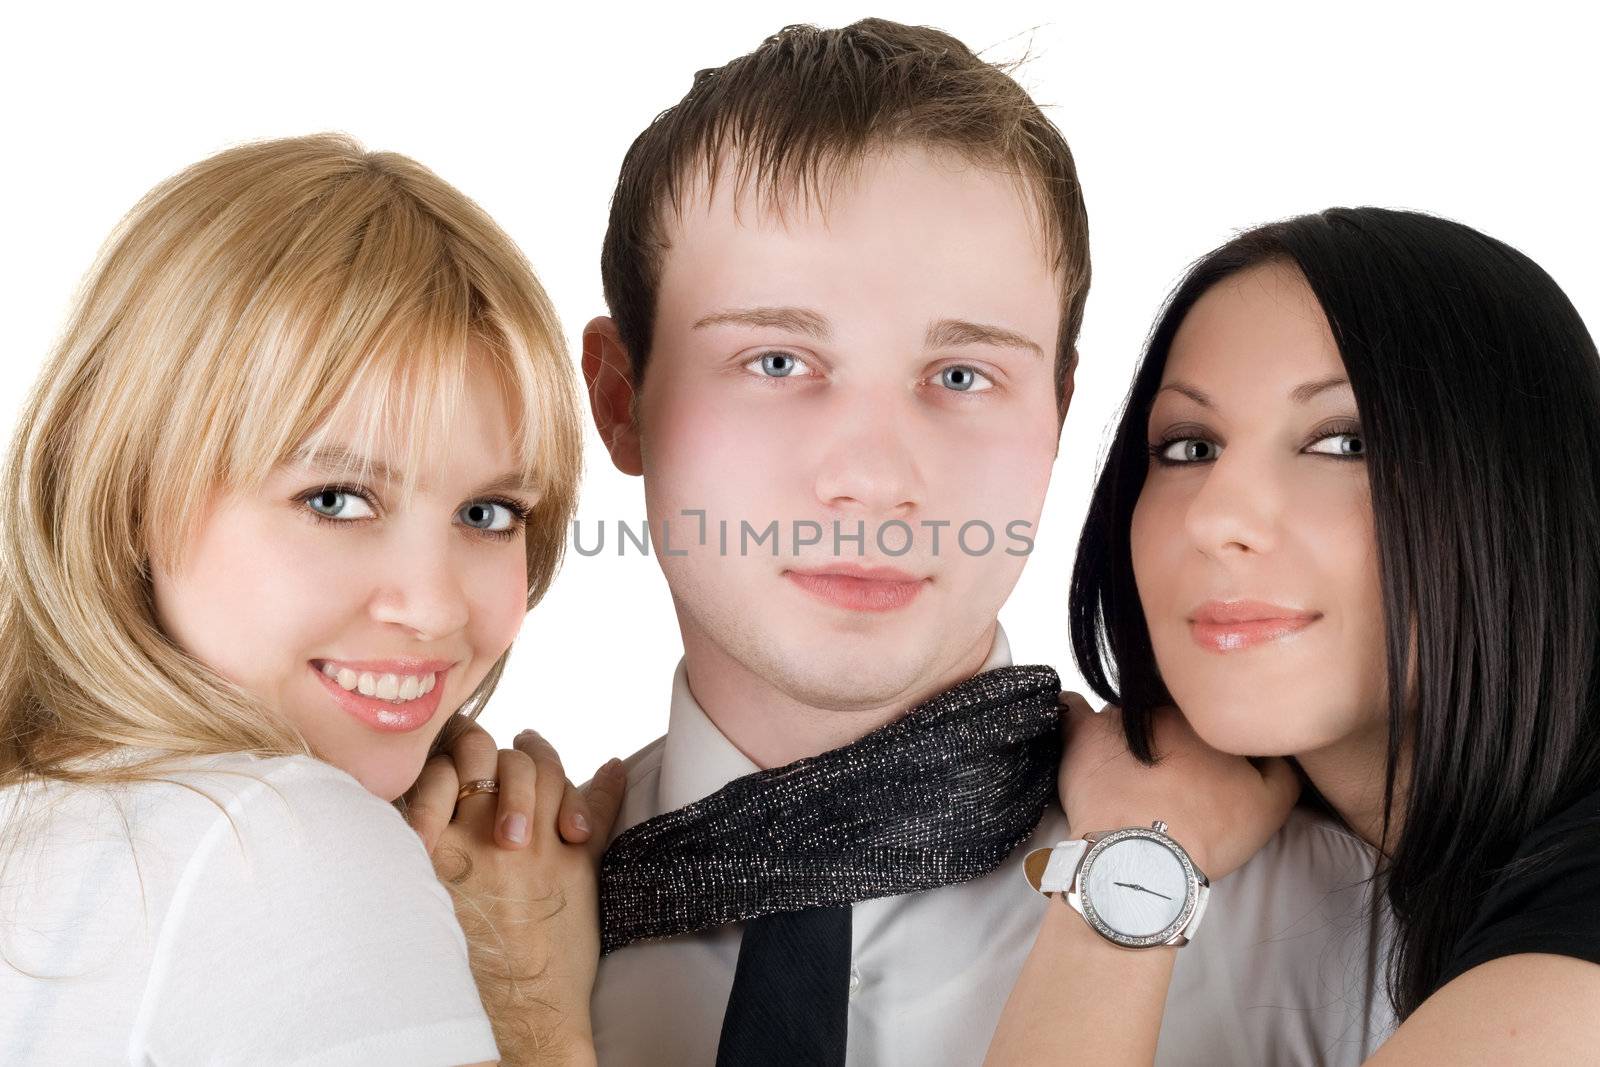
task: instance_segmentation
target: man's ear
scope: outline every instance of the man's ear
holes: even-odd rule
[[[634,394],[631,362],[615,323],[610,317],[600,316],[591,320],[584,329],[582,341],[582,372],[595,426],[617,469],[628,475],[642,475],[642,466],[639,433],[633,414]]]
[[[1063,382],[1060,400],[1060,410],[1064,415],[1069,412],[1075,388],[1075,376],[1079,363],[1079,356],[1075,347]]]
[[[1065,418],[1069,411],[1075,387],[1075,374],[1078,367],[1078,352],[1074,349],[1065,375],[1062,384],[1058,409],[1060,413],[1055,454],[1059,455],[1060,442],[1064,429]]]

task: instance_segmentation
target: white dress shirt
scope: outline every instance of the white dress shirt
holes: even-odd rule
[[[1373,1052],[1394,1022],[1383,993],[1381,951],[1364,911],[1372,854],[1361,840],[1316,815],[1298,809],[1272,841],[1239,871],[1215,883],[1205,919],[1193,942],[1179,950],[1159,1044],[1157,1064],[1244,1065],[1358,1064]],[[929,891],[863,901],[853,905],[847,1051],[850,1067],[917,1067],[980,1064],[1046,906],[1066,906],[1034,893],[1020,873],[1023,856],[1067,837],[1065,816],[1053,800],[1032,837],[985,877]],[[596,1050],[601,1067],[713,1064],[740,947],[742,924],[732,923],[709,931],[629,945],[601,959],[592,1004]],[[627,760],[628,789],[615,832],[704,798],[734,779],[760,770],[714,726],[690,692],[681,659],[674,674],[668,732]],[[1000,628],[981,672],[1011,663],[1008,641]]]

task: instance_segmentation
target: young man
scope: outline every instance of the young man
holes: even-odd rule
[[[870,19],[838,31],[792,26],[720,69],[700,72],[687,96],[639,135],[623,164],[601,262],[610,314],[587,325],[582,362],[597,426],[618,469],[644,478],[648,518],[677,612],[685,652],[672,683],[668,733],[630,759],[628,794],[601,877],[605,946],[592,1006],[597,1052],[602,1064],[776,1063],[977,1064],[1047,905],[1022,879],[1023,855],[1071,836],[1054,798],[1059,682],[1049,668],[1013,667],[997,615],[1026,561],[1068,408],[1089,271],[1086,219],[1072,159],[1061,136],[1008,76],[941,32]],[[1180,952],[1160,1050],[1163,1063],[1360,1062],[1382,1028],[1380,984],[1356,906],[1370,863],[1356,839],[1298,813],[1251,865],[1215,887],[1205,932]]]

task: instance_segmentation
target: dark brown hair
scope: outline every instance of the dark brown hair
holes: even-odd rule
[[[1419,213],[1363,207],[1335,208],[1258,227],[1234,238],[1193,265],[1157,319],[1091,499],[1071,580],[1070,627],[1076,665],[1097,695],[1121,706],[1129,747],[1141,760],[1151,761],[1150,712],[1175,702],[1159,672],[1132,565],[1130,522],[1149,470],[1148,418],[1175,336],[1194,305],[1215,286],[1263,263],[1285,263],[1298,270],[1326,316],[1355,396],[1375,527],[1384,617],[1366,621],[1384,632],[1388,735],[1380,839],[1392,843],[1379,868],[1383,900],[1395,922],[1388,967],[1389,995],[1402,1021],[1473,962],[1470,928],[1496,882],[1543,865],[1566,849],[1583,856],[1600,844],[1600,822],[1568,824],[1560,836],[1540,829],[1596,788],[1600,774],[1600,355],[1578,311],[1553,279],[1526,255],[1463,224]],[[1415,680],[1414,700],[1407,693],[1407,663]]]
[[[635,140],[624,159],[612,202],[601,262],[604,296],[630,359],[635,387],[642,382],[650,350],[664,249],[663,208],[680,209],[685,188],[697,174],[714,182],[727,152],[738,187],[750,184],[776,201],[784,191],[817,197],[839,173],[884,146],[907,144],[950,150],[972,162],[1018,177],[1032,194],[1052,249],[1051,266],[1062,275],[1062,311],[1055,371],[1058,403],[1073,365],[1090,275],[1087,221],[1074,163],[1063,136],[1004,69],[981,59],[957,39],[939,30],[868,18],[838,30],[792,25],[769,37],[754,51],[715,69],[700,70],[684,99],[660,114]]]

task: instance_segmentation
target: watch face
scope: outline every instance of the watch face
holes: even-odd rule
[[[1192,867],[1178,853],[1154,837],[1139,831],[1120,831],[1101,840],[1086,859],[1081,888],[1086,917],[1105,935],[1124,944],[1154,944],[1168,939],[1192,910],[1189,904]]]

